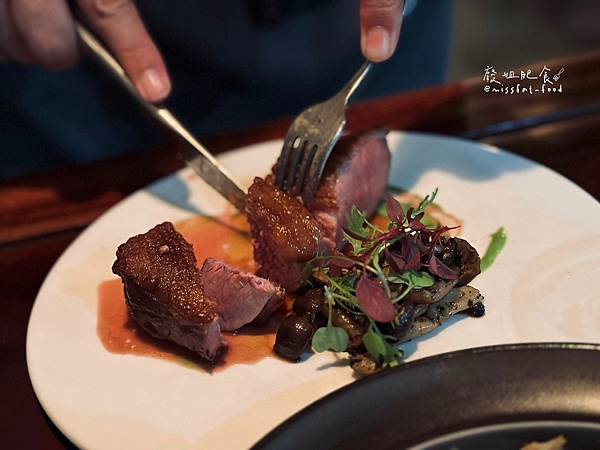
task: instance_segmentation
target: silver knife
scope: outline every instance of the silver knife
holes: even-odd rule
[[[132,96],[150,115],[160,125],[173,133],[180,143],[184,159],[188,165],[205,181],[241,212],[245,212],[246,194],[239,184],[234,180],[214,157],[175,117],[167,108],[157,106],[147,101],[139,94],[123,68],[98,39],[80,22],[76,22],[76,31],[85,49],[90,54],[104,67],[109,71]]]

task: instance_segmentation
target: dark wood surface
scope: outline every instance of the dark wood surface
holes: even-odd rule
[[[25,341],[28,316],[40,285],[54,262],[79,232],[110,207],[135,190],[181,167],[170,147],[165,147],[91,164],[0,182],[0,400],[0,444],[2,448],[55,449],[70,447],[68,441],[57,431],[39,406],[29,380],[25,358]],[[530,66],[535,73],[545,65],[554,70],[564,67],[562,93],[523,95],[483,94],[483,81],[479,77],[458,83],[380,99],[353,106],[349,112],[348,127],[354,131],[384,128],[430,132],[459,136],[477,136],[483,141],[514,152],[544,164],[572,180],[598,199],[600,193],[600,52],[560,61],[550,61]],[[252,129],[205,139],[207,146],[217,153],[248,144],[282,138],[291,119],[283,119]]]

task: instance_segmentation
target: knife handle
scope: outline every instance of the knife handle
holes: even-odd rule
[[[231,177],[214,157],[179,121],[167,108],[155,105],[147,101],[141,96],[121,65],[110,53],[105,47],[80,21],[76,20],[75,24],[76,32],[84,49],[89,54],[114,77],[117,81],[156,122],[175,136],[193,147],[195,152],[187,151],[183,157],[189,165],[214,188],[239,210],[243,213],[245,208],[246,194],[240,185]],[[225,181],[216,179],[215,175],[199,169],[205,167],[204,160],[224,175]]]

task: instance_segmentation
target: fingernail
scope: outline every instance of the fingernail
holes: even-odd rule
[[[390,34],[388,30],[381,26],[376,26],[369,29],[363,37],[362,46],[363,52],[368,59],[375,62],[383,61],[389,57],[391,52],[390,38]]]
[[[170,90],[170,84],[168,80],[161,76],[157,70],[151,68],[145,70],[140,76],[136,85],[142,96],[149,101],[159,101],[165,98],[168,94]]]

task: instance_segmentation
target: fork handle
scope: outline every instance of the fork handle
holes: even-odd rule
[[[342,96],[344,100],[344,104],[347,104],[350,98],[355,91],[361,83],[369,71],[372,65],[369,61],[365,61],[356,73],[352,78],[340,91],[338,95]]]

